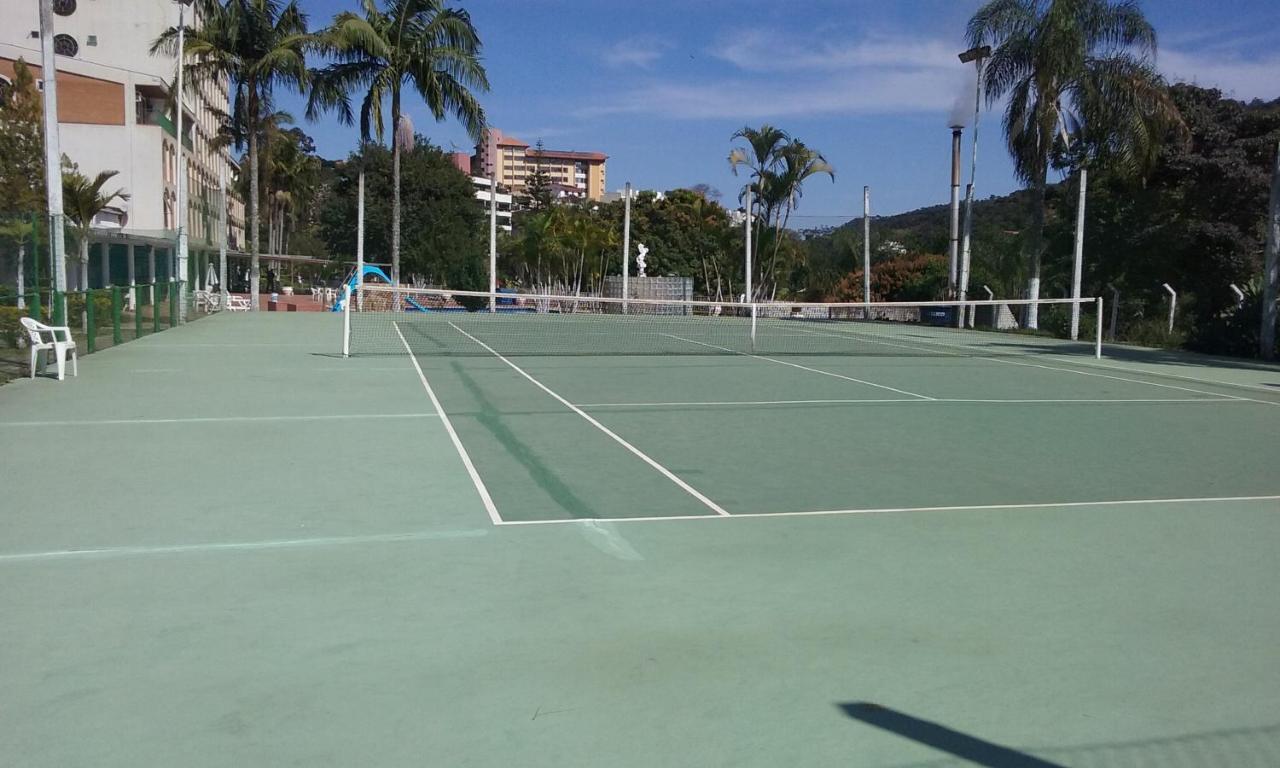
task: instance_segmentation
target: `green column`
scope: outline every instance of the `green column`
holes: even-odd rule
[[[97,332],[96,321],[93,298],[93,293],[90,289],[83,292],[85,305],[87,346],[87,353],[93,353],[96,348],[96,336]]]
[[[51,301],[52,325],[57,326],[66,326],[66,296],[65,292],[59,292],[55,290],[51,290]]]
[[[181,281],[176,281],[171,284],[170,289],[170,318],[169,320],[170,328],[174,327],[178,324],[179,306],[180,302],[179,298],[182,294],[181,289],[182,285]]]
[[[158,333],[161,329],[161,316],[160,307],[163,301],[166,283],[158,282],[152,286],[154,291],[153,296],[152,310],[153,320],[153,332]]]
[[[139,338],[143,336],[143,324],[142,305],[143,287],[140,283],[133,287],[135,308],[134,316],[135,328],[135,336]]]
[[[29,308],[30,316],[40,322],[43,322],[40,294],[38,286],[31,297]]]
[[[122,297],[120,287],[114,284],[111,288],[112,314],[112,329],[113,345],[118,345],[123,343],[122,321]]]

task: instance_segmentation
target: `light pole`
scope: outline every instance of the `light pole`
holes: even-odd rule
[[[187,167],[183,141],[184,105],[185,15],[185,7],[192,0],[178,0],[179,8],[177,57],[176,99],[177,183],[177,251],[176,268],[173,278],[178,284],[179,315],[185,319],[185,304],[186,286],[182,279],[186,274],[188,262],[188,245],[186,225],[187,211]]]
[[[961,302],[966,300],[970,273],[973,206],[975,187],[978,141],[978,132],[983,86],[984,62],[991,54],[991,46],[979,46],[959,54],[960,63],[975,63],[977,70],[975,94],[975,108],[972,138],[972,151],[970,181],[967,189],[965,209],[965,216],[959,282],[959,298]],[[967,312],[962,305],[958,320],[959,324],[963,326]]]
[[[54,48],[52,0],[41,0],[39,11],[42,57],[42,74],[44,82],[43,105],[47,202],[50,233],[50,252],[53,281],[52,314],[55,325],[63,325],[65,308],[63,295],[67,289],[66,273],[64,215],[62,192],[61,159],[57,110],[57,72]]]

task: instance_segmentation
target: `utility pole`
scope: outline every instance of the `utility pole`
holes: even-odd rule
[[[624,231],[622,261],[622,307],[624,315],[628,311],[629,287],[629,265],[631,218],[631,205],[632,189],[630,181],[625,183],[624,190]]]
[[[496,293],[497,289],[496,270],[497,248],[496,244],[497,234],[497,198],[498,190],[496,171],[490,179],[489,256],[489,312],[496,313]]]
[[[178,0],[179,8],[176,93],[177,171],[177,259],[174,277],[178,284],[179,315],[185,320],[185,297],[187,287],[183,281],[188,265],[188,247],[186,223],[187,219],[187,180],[188,172],[183,138],[184,122],[184,72],[185,8],[188,0]]]
[[[863,199],[863,232],[864,236],[863,253],[863,287],[864,291],[863,300],[865,304],[869,304],[871,300],[870,296],[871,282],[871,257],[870,234],[870,186],[864,186]]]
[[[61,160],[58,119],[57,74],[53,38],[54,38],[52,0],[40,0],[39,14],[42,54],[42,63],[46,184],[50,238],[50,254],[55,296],[51,302],[55,325],[63,324],[65,307],[63,302],[66,289],[65,228],[62,189]]]

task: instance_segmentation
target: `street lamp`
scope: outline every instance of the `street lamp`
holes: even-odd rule
[[[176,94],[177,188],[177,255],[173,279],[177,282],[179,291],[179,313],[185,320],[185,301],[186,287],[181,279],[187,272],[188,246],[186,226],[187,210],[187,170],[183,139],[184,103],[185,17],[185,8],[192,0],[177,0],[179,7],[178,30]]]
[[[972,225],[978,142],[978,132],[983,86],[984,62],[991,54],[991,46],[979,46],[965,51],[959,54],[959,59],[962,64],[975,63],[977,70],[975,101],[975,109],[972,139],[972,152],[970,181],[966,193],[965,216],[959,283],[959,301],[966,301],[970,270]],[[967,312],[962,303],[958,321],[961,328],[964,324]]]

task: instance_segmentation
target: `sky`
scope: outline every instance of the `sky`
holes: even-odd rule
[[[863,185],[871,186],[873,215],[887,215],[947,201],[949,194],[950,121],[957,109],[972,118],[974,68],[955,58],[966,47],[963,29],[981,0],[453,0],[469,11],[484,43],[484,61],[492,89],[481,97],[490,124],[531,144],[542,138],[547,148],[605,152],[609,190],[630,182],[638,188],[664,190],[704,183],[722,191],[726,204],[735,200],[743,181],[732,174],[727,161],[734,130],[769,122],[821,152],[836,169],[835,181],[816,177],[806,184],[793,227],[834,225],[861,214]],[[1141,4],[1159,37],[1158,67],[1171,81],[1194,82],[1243,100],[1280,98],[1280,2],[1271,0],[1147,0]],[[1019,188],[1000,135],[998,109],[980,117],[977,196],[1002,195]],[[409,98],[406,110],[418,132],[448,150],[473,151],[465,132],[455,121],[436,122],[418,99]],[[303,125],[324,157],[342,157],[356,145],[356,130],[328,119]],[[355,0],[299,0],[315,29]],[[301,100],[282,96],[280,105],[302,117]],[[966,182],[972,130],[965,131]]]

